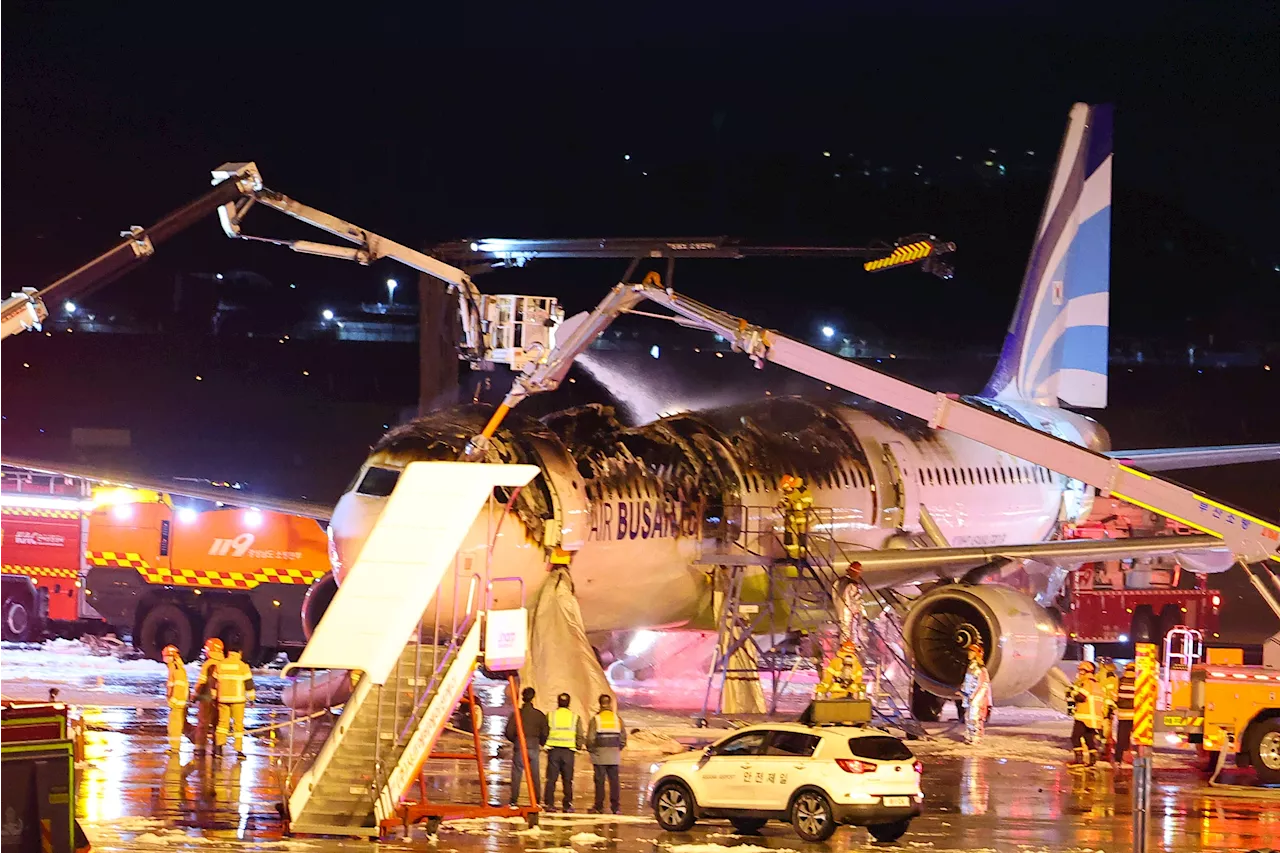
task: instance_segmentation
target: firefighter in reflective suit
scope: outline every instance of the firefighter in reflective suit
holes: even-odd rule
[[[243,758],[244,712],[246,702],[256,701],[256,694],[251,672],[238,650],[232,650],[214,667],[215,693],[218,706],[217,728],[215,738],[215,754],[220,754],[227,741],[229,732],[234,728],[234,751]]]
[[[784,548],[791,559],[802,559],[807,556],[807,532],[810,510],[813,504],[813,498],[802,478],[789,474],[783,476],[779,483],[782,494],[779,506],[784,522]]]
[[[162,651],[162,656],[167,668],[166,701],[169,710],[167,725],[168,739],[170,752],[179,750],[186,719],[186,708],[189,690],[187,673],[180,652],[176,646],[168,645]]]
[[[1072,712],[1074,723],[1071,735],[1071,742],[1074,753],[1073,764],[1092,766],[1098,759],[1098,739],[1106,712],[1107,704],[1104,689],[1095,676],[1095,664],[1085,661],[1080,664],[1077,678],[1071,687],[1068,695],[1073,705]]]
[[[985,724],[991,702],[991,692],[989,674],[983,662],[983,650],[980,645],[974,644],[968,647],[968,665],[961,689],[965,702],[966,743],[975,744],[980,742],[985,730]]]
[[[838,699],[855,699],[860,700],[865,698],[865,685],[862,667],[858,657],[856,648],[852,642],[846,642],[828,664],[815,690],[815,698]]]
[[[202,756],[205,752],[216,729],[217,707],[213,691],[213,675],[215,667],[224,657],[224,646],[222,640],[216,637],[211,637],[205,641],[204,651],[206,659],[202,664],[194,690],[194,697],[197,707],[197,720],[195,738],[195,753]]]

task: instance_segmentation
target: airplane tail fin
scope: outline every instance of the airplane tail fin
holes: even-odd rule
[[[998,364],[982,396],[1050,405],[1099,408],[1106,406],[1107,380],[1112,149],[1112,106],[1077,103],[1073,106],[1015,311]]]

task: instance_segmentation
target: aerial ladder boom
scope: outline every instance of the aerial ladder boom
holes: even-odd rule
[[[1280,527],[1181,486],[1017,422],[953,395],[932,392],[837,356],[680,295],[650,280],[640,284],[622,283],[614,287],[591,314],[571,317],[561,327],[560,342],[545,361],[518,377],[495,417],[499,417],[529,394],[555,389],[563,381],[572,363],[615,318],[648,299],[670,309],[682,322],[722,336],[761,367],[766,360],[925,420],[931,427],[945,429],[1089,484],[1107,494],[1181,522],[1218,539],[1242,565],[1280,559]],[[488,436],[484,434],[473,438],[472,448],[482,447]],[[485,431],[491,436],[494,422]]]
[[[230,172],[225,180],[208,193],[171,212],[148,228],[137,226],[121,233],[122,241],[106,252],[41,289],[26,287],[3,301],[1,339],[28,330],[39,330],[48,316],[46,301],[56,297],[65,301],[71,301],[113,281],[134,267],[146,261],[154,252],[156,246],[228,203],[241,198],[251,190],[252,181],[247,174]]]

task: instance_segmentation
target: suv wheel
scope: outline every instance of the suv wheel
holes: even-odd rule
[[[664,830],[672,832],[684,832],[689,830],[696,821],[693,798],[687,787],[678,782],[663,782],[656,790],[654,796],[654,811],[656,820]]]
[[[798,835],[804,840],[810,842],[821,842],[829,839],[836,829],[832,808],[828,798],[817,790],[805,790],[796,796],[791,808],[791,822]]]
[[[870,825],[867,830],[877,842],[894,842],[907,832],[910,821],[905,819],[890,823]]]

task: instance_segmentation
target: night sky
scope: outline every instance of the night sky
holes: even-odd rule
[[[150,220],[203,191],[209,170],[226,160],[255,159],[271,187],[414,246],[460,237],[686,233],[857,243],[927,229],[961,244],[957,288],[913,278],[910,287],[861,288],[857,308],[890,318],[925,296],[938,302],[940,322],[923,318],[931,333],[998,337],[1010,310],[1068,108],[1076,100],[1116,102],[1117,222],[1171,210],[1175,226],[1133,227],[1134,240],[1117,241],[1117,272],[1132,268],[1135,281],[1116,289],[1119,330],[1144,333],[1150,298],[1124,299],[1149,285],[1144,249],[1166,242],[1210,272],[1224,265],[1201,248],[1230,254],[1232,280],[1217,283],[1219,298],[1245,303],[1280,280],[1255,276],[1280,261],[1276,244],[1277,18],[1270,3],[1043,3],[1030,15],[1014,3],[951,3],[665,5],[554,14],[540,4],[441,12],[436,4],[339,10],[311,5],[262,4],[243,14],[219,5],[53,3],[8,4],[4,37],[4,271],[11,286],[43,283],[110,244],[119,229]],[[307,311],[329,298],[376,299],[388,270],[343,269],[271,248],[228,245],[212,221],[172,245],[171,258],[100,298],[146,301],[147,276],[168,283],[173,271],[251,266],[274,280],[277,292],[254,297],[279,306],[285,279],[305,280]],[[991,148],[1039,167],[976,202],[966,188],[870,192],[847,181],[855,162],[937,171],[959,153],[972,160]],[[602,271],[578,285],[573,272],[546,273],[574,309],[600,291]],[[772,307],[770,273],[727,289],[762,291],[742,308]],[[263,213],[260,231],[307,236]],[[814,298],[825,304],[844,297],[818,288]]]
[[[7,3],[4,11],[3,270],[9,290],[45,284],[111,246],[122,228],[151,221],[207,190],[210,170],[227,161],[256,160],[270,187],[416,248],[476,236],[736,235],[752,241],[861,244],[926,230],[959,245],[950,283],[909,270],[871,278],[854,265],[781,262],[688,263],[676,269],[679,289],[759,321],[810,337],[822,323],[871,328],[917,344],[896,367],[935,387],[976,392],[988,363],[934,364],[924,357],[950,345],[995,351],[1004,334],[1071,103],[1113,101],[1116,109],[1111,339],[1161,340],[1166,348],[1250,346],[1277,353],[1280,286],[1277,143],[1280,22],[1273,3],[973,3],[629,4],[554,14],[546,4],[270,4]],[[26,335],[4,344],[4,448],[53,460],[74,455],[67,438],[73,426],[130,428],[135,440],[125,460],[134,470],[251,482],[259,491],[333,499],[374,440],[416,402],[416,348],[410,345],[298,344],[172,335]],[[193,278],[281,331],[329,306],[382,300],[387,276],[413,277],[390,262],[367,268],[226,240],[213,217],[161,247],[149,263],[84,301],[89,309],[163,323],[173,316],[176,277]],[[1123,446],[1277,440],[1274,403],[1280,371],[1201,372],[1168,366],[1113,371],[1113,406],[1099,416]],[[574,312],[595,303],[622,271],[621,263],[546,263],[480,280],[484,290],[555,293]],[[1187,476],[1190,481],[1264,514],[1276,515],[1275,465]],[[318,240],[319,233],[263,211],[249,217],[254,233]],[[1007,177],[975,176],[986,158],[1009,166]],[[742,374],[722,375],[716,386],[748,388]],[[569,397],[601,391],[584,378]]]

